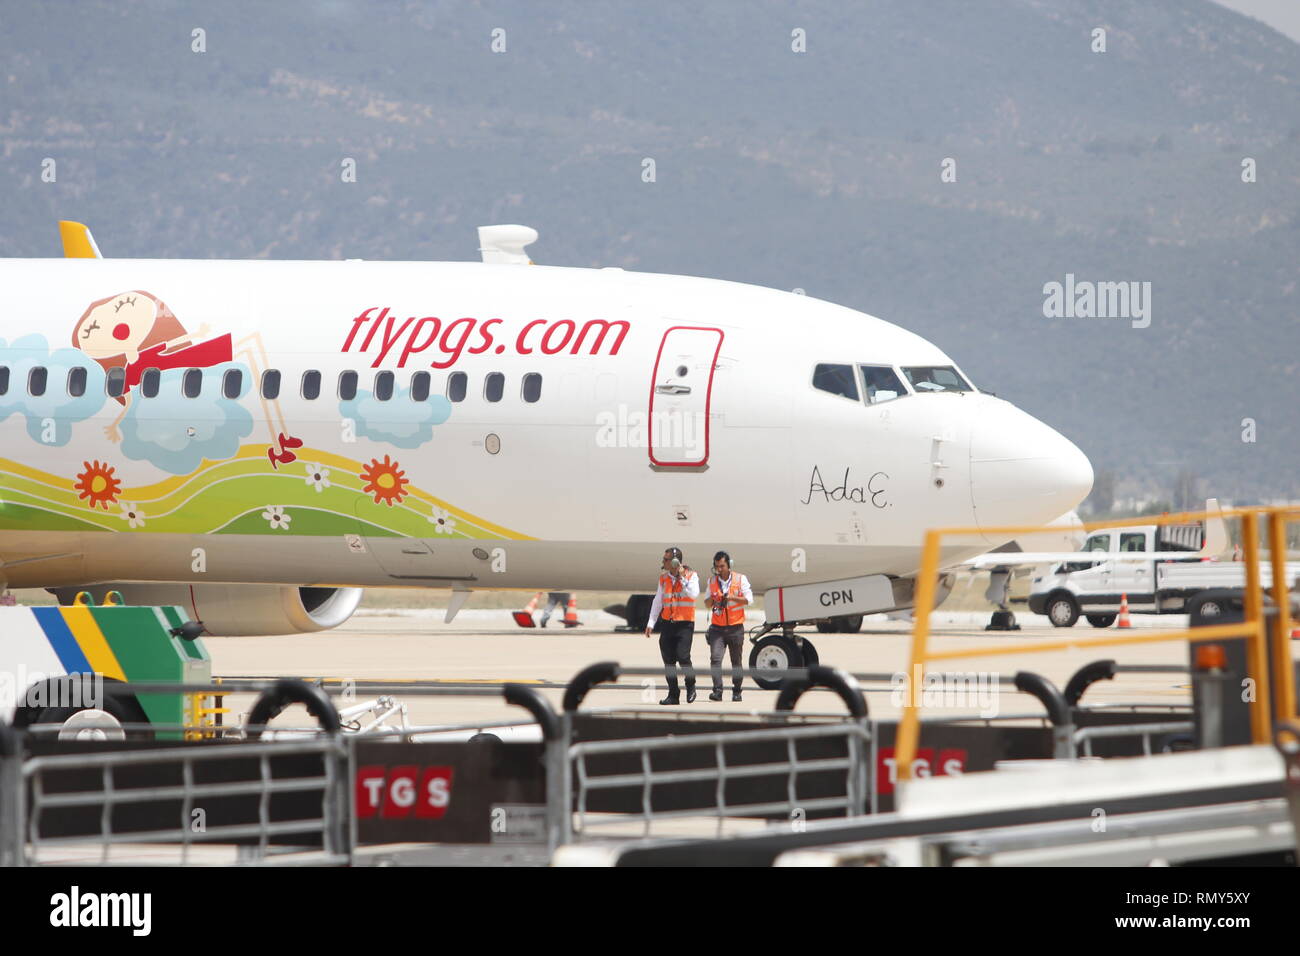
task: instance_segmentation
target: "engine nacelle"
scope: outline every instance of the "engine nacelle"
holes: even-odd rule
[[[127,582],[96,585],[86,588],[65,588],[51,589],[61,604],[70,604],[81,590],[89,591],[97,604],[102,602],[107,591],[119,591],[128,605],[181,605],[214,636],[279,635],[320,631],[335,627],[348,620],[359,605],[363,592],[360,588],[310,587],[254,584],[196,584]]]

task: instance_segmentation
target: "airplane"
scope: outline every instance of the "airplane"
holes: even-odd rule
[[[449,621],[475,588],[654,590],[665,547],[683,547],[688,564],[708,572],[714,551],[727,549],[758,591],[789,601],[788,620],[814,595],[836,595],[838,615],[910,608],[925,527],[1044,524],[1071,510],[1089,493],[1093,475],[1087,458],[1070,440],[1009,402],[977,388],[946,352],[903,327],[811,296],[707,278],[532,265],[523,250],[537,232],[513,225],[480,228],[482,262],[132,260],[105,258],[83,224],[63,222],[64,259],[0,259],[9,304],[0,323],[0,588],[47,588],[67,603],[79,591],[120,591],[131,604],[183,604],[215,635],[311,632],[342,624],[369,586],[450,587]],[[943,562],[954,565],[1005,543],[994,534],[945,540]],[[790,667],[816,659],[786,628],[763,639]]]

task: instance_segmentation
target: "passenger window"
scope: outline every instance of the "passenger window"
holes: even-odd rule
[[[190,368],[185,371],[182,382],[182,390],[184,397],[192,399],[197,398],[201,394],[203,375],[202,369],[198,368]]]
[[[0,395],[3,395],[7,393],[9,385],[10,371],[8,366],[0,366]]]
[[[431,375],[427,372],[422,371],[415,373],[412,377],[410,387],[410,396],[413,401],[419,402],[423,402],[428,399],[430,392]]]
[[[1144,533],[1121,533],[1120,552],[1144,552],[1146,549],[1145,543],[1146,537]]]
[[[484,394],[485,398],[488,402],[495,403],[500,401],[504,392],[504,387],[505,377],[503,373],[495,372],[487,375],[485,379]]]
[[[906,388],[892,367],[885,366],[859,365],[863,378],[866,395],[867,404],[878,404],[898,398],[907,394]]]
[[[39,397],[44,395],[47,387],[48,375],[48,370],[44,367],[37,366],[32,368],[29,373],[29,381],[28,385],[30,395]]]
[[[382,401],[387,401],[392,398],[394,390],[395,376],[392,371],[382,371],[376,374],[374,386],[374,395],[377,400]]]
[[[343,400],[351,400],[355,398],[357,392],[358,380],[358,373],[350,370],[341,373],[339,378],[338,391],[339,398]]]
[[[523,377],[522,390],[522,394],[523,400],[527,403],[535,403],[540,400],[542,384],[542,375],[539,373],[528,373]]]
[[[859,393],[855,374],[852,365],[824,364],[819,364],[814,367],[813,384],[814,388],[855,401],[859,401]]]
[[[463,372],[455,372],[448,377],[447,386],[447,396],[451,402],[457,403],[464,401],[467,394],[467,375]]]
[[[223,376],[223,394],[226,399],[236,400],[240,397],[242,390],[242,371],[238,369],[228,369]]]
[[[86,390],[88,373],[86,368],[78,366],[71,369],[68,376],[67,389],[69,395],[73,397],[80,397],[84,395]]]
[[[109,397],[114,398],[121,397],[125,392],[125,386],[126,372],[124,367],[116,366],[109,369],[105,382],[106,392]]]
[[[156,368],[148,368],[142,373],[140,387],[143,398],[154,398],[159,394],[161,371]]]
[[[271,369],[263,373],[260,392],[263,398],[271,400],[277,399],[280,392],[281,384],[281,374],[279,370]]]
[[[307,400],[314,400],[318,398],[320,394],[322,377],[320,372],[315,370],[310,370],[303,373],[301,391],[302,397]]]

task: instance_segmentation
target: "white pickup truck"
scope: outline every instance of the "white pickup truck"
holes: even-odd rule
[[[1079,554],[1080,559],[1048,565],[1046,572],[1033,576],[1028,605],[1032,612],[1046,615],[1055,627],[1071,627],[1082,614],[1095,627],[1109,627],[1115,620],[1124,596],[1132,613],[1198,613],[1204,617],[1216,616],[1241,596],[1245,583],[1245,564],[1229,560],[1217,560],[1202,552],[1203,534],[1200,525],[1172,526],[1149,525],[1100,530],[1088,536]],[[1261,580],[1266,588],[1272,584],[1271,564],[1261,560]],[[1290,587],[1300,575],[1300,563],[1289,562],[1286,574]]]

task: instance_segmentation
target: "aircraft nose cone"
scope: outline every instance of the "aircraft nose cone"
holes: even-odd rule
[[[972,497],[977,523],[984,528],[1011,525],[1045,524],[1077,506],[1090,492],[1094,477],[1090,462],[1080,449],[1052,428],[1005,402],[997,401],[980,410],[972,433],[970,470]]]

